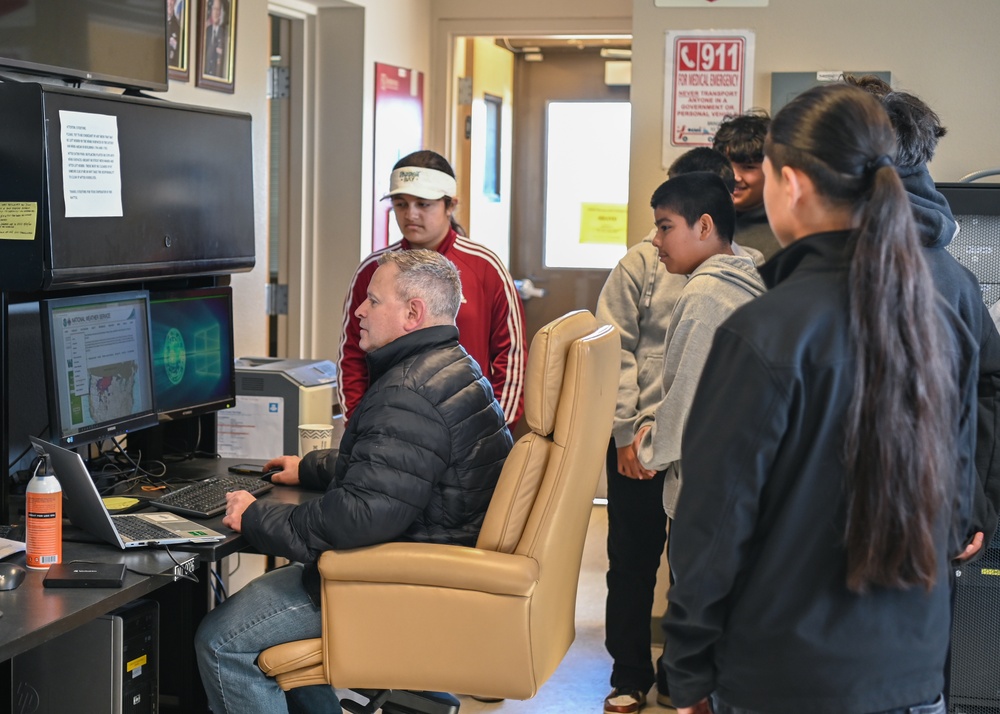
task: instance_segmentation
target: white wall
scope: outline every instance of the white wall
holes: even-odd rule
[[[997,78],[1000,74],[1000,53],[996,52],[996,30],[1000,25],[1000,4],[994,0],[964,0],[958,3],[935,0],[842,0],[836,4],[811,0],[770,0],[768,8],[656,8],[651,0],[633,0],[632,134],[629,224],[646,225],[650,220],[646,198],[665,177],[660,163],[662,111],[664,84],[664,32],[672,29],[751,29],[756,33],[755,106],[769,108],[771,72],[858,69],[891,70],[894,86],[922,97],[941,117],[949,132],[940,144],[931,172],[938,181],[954,181],[969,172],[1000,165],[1000,139],[994,125],[1000,106]]]
[[[313,175],[314,229],[311,248],[307,249],[304,269],[311,272],[310,302],[315,311],[306,317],[303,357],[336,359],[340,339],[343,301],[355,268],[371,247],[374,84],[374,64],[380,62],[414,69],[425,73],[425,97],[429,83],[429,35],[419,29],[430,26],[430,0],[360,0],[356,2],[321,3],[315,15],[316,72],[311,82],[314,102],[315,168]]]
[[[218,108],[249,113],[252,117],[253,126],[255,241],[256,265],[253,271],[234,275],[232,281],[234,290],[235,352],[237,356],[267,354],[267,320],[264,310],[264,286],[267,280],[267,117],[267,70],[269,63],[269,24],[265,2],[261,0],[247,0],[238,4],[235,81],[235,91],[232,95],[195,87],[194,74],[197,58],[195,37],[197,28],[193,12],[189,30],[191,79],[187,82],[170,81],[168,92],[156,94],[170,101]]]

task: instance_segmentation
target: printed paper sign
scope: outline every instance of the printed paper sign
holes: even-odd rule
[[[665,68],[663,166],[667,166],[675,152],[670,151],[671,146],[710,146],[717,128],[726,115],[739,114],[750,108],[753,94],[753,70],[754,32],[746,30],[730,31],[667,31],[666,36],[666,61]]]
[[[583,203],[581,207],[581,221],[580,244],[588,244],[627,245],[627,204]]]
[[[239,395],[234,407],[217,412],[217,452],[223,457],[250,459],[270,459],[284,453],[283,427],[284,423],[284,398],[274,396],[249,396]]]
[[[60,110],[63,190],[66,217],[122,217],[120,150],[116,116]]]

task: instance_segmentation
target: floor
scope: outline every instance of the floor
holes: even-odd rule
[[[606,593],[605,578],[607,566],[606,542],[607,534],[606,508],[595,504],[592,514],[583,559],[576,614],[576,639],[559,668],[533,699],[525,701],[508,700],[497,703],[483,703],[466,696],[461,697],[461,714],[602,714],[603,700],[610,690],[609,681],[611,661],[604,647],[604,609]],[[642,711],[648,713],[676,711],[656,706],[654,688],[650,696],[650,704]]]

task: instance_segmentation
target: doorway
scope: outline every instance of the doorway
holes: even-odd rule
[[[542,325],[571,310],[585,308],[595,312],[597,300],[609,272],[626,251],[630,115],[629,86],[606,82],[607,39],[567,46],[564,41],[546,46],[534,37],[536,52],[521,51],[516,54],[515,75],[513,172],[517,178],[512,188],[511,271],[516,280],[529,280],[537,292],[525,300],[527,334],[534,335]],[[629,39],[616,39],[616,51],[627,51]]]
[[[266,300],[268,316],[268,356],[292,357],[299,356],[300,348],[303,283],[300,258],[304,239],[303,131],[303,54],[305,30],[305,20],[272,12],[269,16],[270,26],[268,101],[268,235]]]

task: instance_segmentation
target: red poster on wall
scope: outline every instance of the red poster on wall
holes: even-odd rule
[[[392,219],[390,202],[381,200],[389,190],[390,175],[394,164],[404,156],[423,147],[423,72],[379,63],[375,64],[374,122],[373,205],[372,250],[379,250],[402,237]]]

